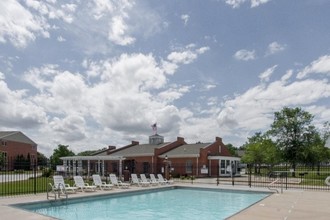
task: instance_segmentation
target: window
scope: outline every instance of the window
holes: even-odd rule
[[[186,161],[186,171],[187,175],[188,173],[192,173],[192,169],[193,167],[192,162],[193,161],[190,160]]]
[[[1,142],[2,147],[3,146],[7,146],[7,142],[3,140]]]
[[[0,170],[6,169],[7,159],[7,152],[0,152]]]
[[[143,173],[149,173],[149,170],[150,166],[148,162],[143,162]]]

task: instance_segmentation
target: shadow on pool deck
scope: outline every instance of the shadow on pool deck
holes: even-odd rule
[[[330,219],[330,211],[329,207],[330,203],[330,192],[324,191],[308,191],[288,190],[284,190],[283,194],[274,194],[233,216],[228,219],[233,220],[273,220],[277,219],[288,220],[301,220],[308,219],[321,220]],[[43,216],[9,206],[13,204],[22,203],[44,201],[46,200],[46,194],[40,194],[36,195],[30,195],[7,198],[0,198],[0,207],[1,219],[47,220],[54,219],[54,218]],[[181,186],[198,187],[217,188],[241,190],[255,191],[267,191],[267,189],[257,188],[251,188],[239,186],[226,186],[222,185],[217,186],[214,184],[191,184],[177,183],[173,185]],[[70,198],[105,194],[110,193],[146,189],[139,187],[131,187],[131,189],[115,189],[108,191],[85,192],[69,195]]]

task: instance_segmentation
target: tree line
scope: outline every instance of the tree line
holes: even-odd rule
[[[313,167],[317,167],[319,172],[322,162],[328,162],[330,158],[330,150],[326,147],[326,142],[330,136],[330,126],[329,122],[324,123],[322,129],[317,129],[313,123],[314,116],[308,112],[303,110],[300,108],[293,108],[285,107],[280,111],[274,113],[274,120],[270,127],[270,129],[264,133],[260,132],[255,133],[252,137],[249,137],[247,142],[241,147],[245,152],[244,156],[242,158],[242,163],[252,164],[254,165],[256,173],[260,173],[260,169],[262,165],[266,164],[271,171],[275,164],[288,163],[295,172],[297,165],[301,164]]]

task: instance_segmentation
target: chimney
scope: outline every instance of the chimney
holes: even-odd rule
[[[116,148],[116,146],[110,146],[109,144],[108,149],[108,151],[115,150]]]

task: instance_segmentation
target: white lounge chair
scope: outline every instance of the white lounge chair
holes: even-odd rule
[[[93,181],[93,185],[102,190],[108,190],[112,189],[113,185],[111,184],[107,184],[107,183],[102,181],[100,175],[96,174],[94,174],[93,176],[92,174]]]
[[[53,176],[54,185],[52,185],[52,190],[59,193],[64,194],[66,194],[68,192],[76,193],[77,189],[78,188],[74,186],[70,186],[70,185],[65,183],[63,176],[59,175],[54,175],[56,176]]]
[[[80,176],[74,176],[74,180],[75,184],[74,186],[75,186],[82,191],[96,191],[96,186],[92,185],[88,185],[90,184],[84,182],[83,178]]]
[[[110,174],[109,177],[110,175],[110,180],[113,185],[118,187],[121,188],[125,188],[125,189],[129,188],[130,184],[121,182],[122,181],[118,180],[115,174]]]
[[[150,186],[150,182],[142,180],[139,180],[138,176],[136,175],[138,174],[131,174],[131,179],[133,184],[135,184],[139,186]]]
[[[150,178],[152,182],[154,182],[158,184],[166,184],[166,182],[161,182],[156,178],[154,174],[150,174]]]
[[[168,180],[161,175],[163,174],[157,174],[158,180],[160,182],[166,183],[169,184],[173,184],[174,183],[173,180]]]
[[[158,181],[154,181],[151,179],[147,179],[145,174],[140,174],[141,180],[144,182],[149,182],[150,184],[156,186],[154,185],[158,185]]]

